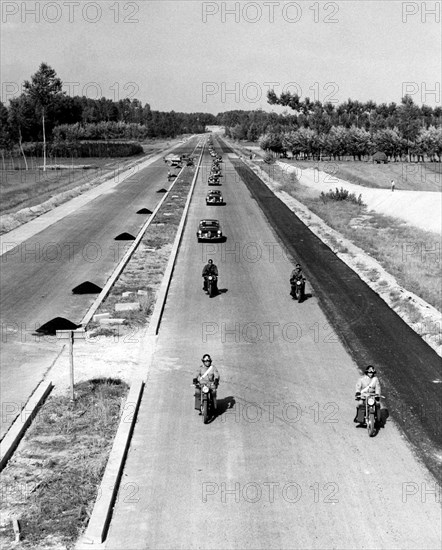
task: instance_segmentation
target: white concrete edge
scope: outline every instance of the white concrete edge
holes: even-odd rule
[[[251,163],[241,153],[241,159],[263,182],[271,191],[287,205],[316,236],[325,244],[373,290],[386,304],[442,358],[442,345],[435,343],[419,331],[423,323],[413,324],[402,311],[398,311],[393,307],[386,294],[373,282],[356,268],[350,254],[339,252],[319,228],[323,227],[341,244],[360,256],[367,256],[371,263],[375,264],[381,278],[393,280],[394,288],[425,310],[426,314],[431,316],[432,320],[437,326],[441,327],[441,312],[418,296],[399,285],[394,277],[386,271],[376,260],[328,225],[318,216],[312,212],[302,203],[284,191],[276,190],[277,184],[273,183],[267,174],[259,167]],[[227,144],[230,146],[238,151],[232,144]],[[392,286],[389,286],[388,291],[392,291]]]
[[[121,478],[131,438],[135,424],[144,386],[144,380],[136,379],[132,383],[123,408],[120,412],[121,418],[105,470],[98,491],[97,496],[88,525],[85,532],[78,541],[76,548],[84,547],[89,548],[93,545],[102,544],[106,537],[118,491]]]
[[[158,211],[161,207],[175,185],[185,167],[183,167],[175,179],[154,210],[137,235],[135,239],[121,260],[108,279],[103,289],[88,310],[79,324],[84,328],[90,321],[95,312],[104,300],[117,279],[130,259],[132,255],[138,246],[146,231],[154,219]]]
[[[40,407],[53,388],[52,382],[43,380],[37,387],[20,413],[0,443],[0,472],[4,468],[15,450],[27,429],[35,417]]]
[[[103,182],[49,210],[10,231],[0,235],[0,256],[10,251],[41,231],[59,221],[74,210],[83,206],[104,192],[108,191],[120,184],[133,175],[137,171],[143,170],[169,153],[183,144],[179,143],[145,159],[140,159],[134,162],[131,166],[111,171],[94,179],[104,178]],[[86,183],[78,185],[75,189],[88,184]],[[91,184],[95,180],[90,180]]]
[[[193,180],[188,195],[174,242],[167,266],[158,292],[154,310],[149,323],[148,332],[149,335],[157,335],[158,333],[171,281],[173,270],[175,265],[179,247],[181,242],[187,216],[196,183],[198,176],[205,147],[203,147],[197,165]]]

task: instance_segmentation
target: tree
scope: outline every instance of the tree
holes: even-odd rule
[[[10,100],[9,117],[9,122],[11,129],[12,138],[14,142],[18,142],[20,150],[24,160],[26,170],[28,170],[28,166],[26,156],[23,147],[23,134],[28,131],[29,128],[32,123],[32,119],[30,115],[34,110],[31,101],[25,94],[22,94],[18,97]]]
[[[345,155],[347,151],[348,141],[348,130],[342,126],[334,126],[327,135],[324,140],[325,151],[336,160],[337,156],[340,161],[341,156]]]
[[[392,157],[396,160],[400,155],[402,151],[402,140],[397,130],[398,129],[382,129],[373,135],[373,142],[376,148],[376,150],[385,153],[387,156]]]
[[[420,130],[421,125],[420,118],[420,108],[414,104],[413,99],[407,95],[402,100],[401,106],[397,109],[398,119],[399,119],[398,126],[403,138],[407,140],[407,153],[409,156],[409,160],[411,160],[410,155],[410,142],[413,142],[416,138]]]
[[[43,165],[43,170],[46,171],[46,141],[45,118],[49,107],[57,95],[62,94],[62,82],[56,75],[55,70],[45,63],[41,63],[39,69],[31,78],[31,82],[25,80],[24,85],[25,92],[34,103],[36,107],[41,114],[43,137],[43,154],[44,158]]]
[[[253,122],[250,126],[247,132],[247,139],[250,141],[255,142],[258,140],[260,133],[259,129],[257,124]]]
[[[3,170],[6,170],[4,156],[4,151],[10,150],[12,145],[11,134],[8,118],[8,110],[1,101],[0,104],[0,149],[2,157],[3,166]]]
[[[352,126],[347,133],[347,152],[353,156],[354,160],[357,156],[358,160],[362,160],[362,156],[370,153],[371,140],[370,135],[366,130]]]

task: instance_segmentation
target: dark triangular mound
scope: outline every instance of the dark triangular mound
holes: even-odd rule
[[[102,288],[89,281],[86,281],[72,289],[72,293],[75,294],[94,294],[102,292]]]
[[[132,235],[126,232],[124,232],[117,236],[114,240],[120,241],[121,240],[135,240],[135,237]]]
[[[49,335],[56,335],[56,330],[73,330],[77,329],[80,325],[77,325],[67,319],[61,317],[57,317],[52,319],[37,329],[36,332],[40,334]]]
[[[152,211],[146,208],[143,208],[141,209],[135,213],[139,214],[152,214]]]
[[[167,191],[166,189],[162,188],[156,192],[159,193],[166,193]]]

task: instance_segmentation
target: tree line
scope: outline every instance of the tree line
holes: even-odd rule
[[[0,104],[0,150],[3,155],[19,149],[24,157],[24,144],[39,143],[43,145],[34,147],[35,152],[40,150],[46,159],[47,140],[51,146],[72,145],[81,140],[101,140],[120,139],[171,138],[183,134],[204,132],[206,124],[216,124],[215,115],[204,113],[163,112],[152,110],[148,103],[143,104],[137,99],[124,99],[113,101],[107,98],[93,99],[82,96],[68,96],[62,89],[63,84],[53,68],[42,62],[40,67],[30,80],[24,82],[22,94],[10,100],[9,105]]]
[[[261,111],[233,111],[217,114],[218,123],[225,126],[226,135],[233,138],[259,142],[262,148],[283,155],[290,151],[295,157],[318,158],[325,156],[336,159],[349,155],[359,159],[377,152],[385,153],[389,157],[396,160],[407,156],[409,160],[422,160],[427,159],[440,162],[442,158],[442,108],[424,105],[420,107],[414,103],[411,97],[405,96],[400,103],[380,104],[370,101],[364,103],[350,99],[339,105],[317,101],[311,102],[308,97],[303,100],[295,94],[285,93],[279,97],[272,91],[268,91],[268,104],[287,106],[293,113],[286,111],[282,114],[268,113]]]

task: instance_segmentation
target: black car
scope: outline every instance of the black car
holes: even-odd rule
[[[221,192],[222,191],[215,190],[213,191],[209,191],[209,192],[206,197],[206,205],[221,204],[223,204],[223,198]]]
[[[204,219],[199,222],[197,234],[197,238],[198,242],[205,240],[223,240],[223,236],[220,224],[218,220],[212,219]]]

